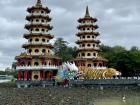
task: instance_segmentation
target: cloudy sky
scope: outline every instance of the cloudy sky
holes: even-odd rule
[[[51,17],[53,17],[52,24],[54,28],[52,32],[55,36],[56,38],[61,37],[62,37],[69,42],[70,42],[70,46],[75,46],[76,37],[75,34],[77,31],[76,26],[77,28],[78,22],[77,24],[77,19],[84,16],[86,6],[89,5],[90,10],[90,14],[95,17],[99,19],[98,20],[97,24],[101,27],[97,30],[102,34],[99,38],[102,42],[104,44],[112,46],[117,45],[125,46],[125,47],[129,49],[133,46],[136,46],[140,48],[140,14],[140,0],[42,0],[44,6],[48,6],[52,11],[51,13]],[[10,66],[13,61],[14,61],[14,57],[24,51],[21,47],[21,45],[27,41],[23,38],[23,34],[26,33],[24,26],[27,21],[25,21],[25,17],[27,14],[26,9],[31,6],[35,4],[36,0],[0,0],[0,69],[3,69]]]

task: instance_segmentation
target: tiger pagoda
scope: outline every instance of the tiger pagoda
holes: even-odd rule
[[[96,25],[97,19],[90,16],[88,7],[87,5],[86,12],[84,18],[81,18],[77,21],[80,23],[78,27],[77,27],[79,31],[76,35],[78,37],[78,41],[75,42],[79,45],[77,52],[78,53],[77,55],[77,59],[76,57],[75,62],[77,66],[81,66],[97,68],[106,68],[106,66],[108,61],[104,58],[99,55],[100,50],[99,46],[100,42],[101,41],[97,40],[97,37],[101,34],[95,30],[98,29],[98,25]]]
[[[54,56],[52,50],[53,46],[50,44],[50,40],[54,38],[54,36],[50,34],[50,29],[51,31],[53,27],[50,24],[51,19],[49,15],[49,13],[52,11],[47,7],[43,7],[41,1],[42,0],[37,0],[37,1],[36,5],[31,7],[27,9],[28,14],[29,13],[26,17],[26,19],[28,22],[25,26],[25,28],[28,32],[24,34],[24,38],[28,40],[28,42],[24,44],[23,45],[22,47],[27,51],[23,53],[22,53],[18,56],[16,56],[17,64],[18,77],[19,87],[22,82],[20,81],[24,81],[24,83],[27,81],[34,81],[39,80],[37,81],[44,80],[50,80],[54,78],[55,75],[56,77],[57,71],[59,66],[62,65],[61,58]]]

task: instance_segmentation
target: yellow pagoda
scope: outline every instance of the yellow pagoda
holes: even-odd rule
[[[57,74],[58,69],[61,64],[62,66],[61,58],[54,56],[52,50],[53,46],[51,45],[50,40],[54,38],[54,36],[50,34],[50,29],[51,31],[53,27],[50,24],[51,19],[49,15],[49,13],[52,11],[47,7],[43,7],[41,1],[42,0],[37,0],[37,1],[36,5],[28,8],[27,11],[29,13],[26,17],[26,20],[29,22],[25,25],[25,29],[29,31],[28,32],[24,34],[24,38],[28,40],[27,41],[22,47],[27,51],[23,53],[22,53],[18,56],[16,56],[17,64],[18,78],[18,82],[22,81],[26,82],[27,81],[39,81],[52,80]]]
[[[108,61],[104,58],[99,55],[100,50],[99,43],[100,45],[100,41],[96,39],[98,38],[97,37],[99,36],[99,32],[96,31],[97,28],[98,30],[98,25],[96,25],[97,19],[90,16],[88,6],[87,6],[85,15],[84,17],[79,19],[78,22],[80,23],[78,27],[77,27],[79,31],[76,35],[78,37],[78,41],[75,42],[78,44],[77,56],[75,60],[76,65],[79,66],[91,67],[96,69],[97,68],[106,68],[107,63]]]

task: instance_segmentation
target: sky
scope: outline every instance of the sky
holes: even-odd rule
[[[68,41],[70,46],[76,46],[75,42],[77,38],[75,34],[78,32],[77,28],[78,24],[77,20],[85,15],[85,11],[87,4],[89,7],[91,17],[92,16],[97,18],[98,20],[97,25],[98,23],[99,28],[97,31],[101,34],[99,38],[103,44],[107,45],[112,46],[118,45],[123,46],[129,49],[133,46],[136,46],[140,48],[140,33],[139,35],[140,27],[140,0],[42,0],[42,4],[45,6],[49,7],[50,10],[51,8],[51,12],[50,16],[51,16],[53,20],[52,20],[51,24],[54,28],[51,32],[54,36],[55,34],[55,39],[61,37],[65,38],[63,39],[67,41]],[[27,32],[24,28],[24,27],[27,22],[24,17],[28,14],[26,11],[27,8],[32,6],[36,4],[36,0],[0,0],[0,68],[1,70],[7,67],[10,67],[16,55],[18,55],[22,52],[26,51],[20,47],[28,40],[23,39],[23,34]]]

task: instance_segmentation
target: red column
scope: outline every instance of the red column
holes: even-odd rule
[[[28,71],[25,71],[24,74],[24,80],[27,81],[28,79]]]
[[[40,71],[40,77],[42,81],[43,79],[43,71]]]
[[[45,71],[43,71],[43,80],[45,80]]]
[[[18,70],[18,80],[21,80],[21,75],[22,75],[20,70],[19,72]]]

